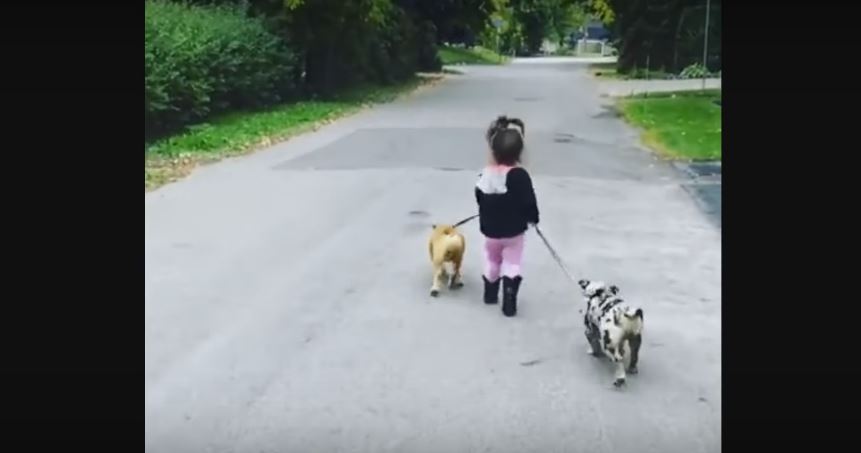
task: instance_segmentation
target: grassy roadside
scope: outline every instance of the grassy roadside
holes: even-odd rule
[[[470,49],[454,47],[444,46],[439,48],[438,54],[444,65],[457,65],[461,64],[482,65],[498,65],[507,62],[507,58],[498,54],[491,50],[476,46]]]
[[[593,76],[601,78],[612,79],[618,79],[622,77],[622,75],[617,73],[616,65],[615,61],[611,63],[599,63],[593,64],[589,66],[589,71]]]
[[[622,74],[617,71],[617,65],[614,61],[613,63],[598,63],[590,65],[589,72],[595,77],[600,79],[617,80],[631,80],[654,79],[666,79],[669,74],[663,71],[653,70],[647,72],[643,69],[639,69],[631,74]]]
[[[655,93],[644,96],[640,95],[619,100],[619,107],[626,120],[643,130],[643,142],[666,158],[685,160],[721,160],[721,109],[714,101],[719,100],[721,95],[719,89],[693,92]]]
[[[352,90],[330,100],[317,100],[296,102],[254,112],[237,112],[219,117],[207,123],[191,127],[185,132],[156,141],[146,146],[145,161],[145,190],[149,191],[186,176],[198,165],[249,152],[278,142],[307,131],[316,129],[337,119],[356,112],[367,106],[391,101],[422,86],[441,80],[442,75],[419,76],[401,84],[383,87],[364,87]]]

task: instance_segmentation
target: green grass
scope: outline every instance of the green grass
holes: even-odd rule
[[[602,78],[617,79],[622,77],[622,75],[617,73],[616,64],[615,62],[611,63],[598,63],[590,65],[590,71],[594,76]]]
[[[497,65],[505,63],[507,61],[506,57],[497,54],[491,50],[476,46],[470,49],[444,46],[439,48],[438,54],[444,65],[456,65],[460,64],[483,65]]]
[[[647,72],[642,69],[630,74],[618,73],[616,63],[597,63],[590,66],[590,72],[595,76],[602,79],[629,80],[658,79],[664,79],[670,74],[666,72],[658,70],[652,70]]]
[[[643,137],[646,144],[668,158],[688,160],[721,160],[721,108],[712,102],[721,97],[719,90],[706,90],[708,91],[664,93],[624,98],[619,101],[622,113],[629,122],[643,129]]]
[[[552,53],[552,55],[557,56],[579,56],[579,55],[576,49],[568,47],[560,46]]]
[[[244,153],[270,145],[300,133],[317,128],[336,119],[357,111],[366,106],[393,100],[402,94],[429,82],[439,80],[439,77],[417,77],[402,84],[383,87],[370,86],[354,89],[327,100],[314,100],[291,103],[260,111],[236,112],[216,118],[208,123],[192,126],[184,132],[158,140],[146,146],[145,167],[145,189],[150,190],[185,176],[197,165]]]

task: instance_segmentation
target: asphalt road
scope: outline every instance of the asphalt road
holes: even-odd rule
[[[559,59],[536,64],[519,61],[503,67],[467,67],[462,75],[394,103],[381,106],[261,152],[201,168],[188,178],[145,195],[145,448],[147,452],[496,452],[683,453],[721,451],[720,230],[683,187],[686,176],[637,147],[637,135],[608,109],[582,63]],[[543,230],[576,275],[618,283],[625,297],[645,310],[645,328],[640,370],[622,391],[612,388],[612,364],[587,356],[579,311],[584,303],[533,232],[527,238],[519,315],[511,320],[481,301],[481,238],[475,221],[462,227],[467,240],[464,289],[429,298],[431,275],[426,242],[433,222],[450,223],[474,213],[473,184],[485,159],[484,128],[499,112],[526,120],[527,161],[536,186]]]

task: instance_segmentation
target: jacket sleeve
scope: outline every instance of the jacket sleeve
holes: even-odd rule
[[[519,168],[512,170],[511,176],[514,193],[515,192],[525,218],[528,223],[539,224],[539,212],[535,193],[531,178],[526,170]]]
[[[482,200],[482,196],[483,194],[480,189],[476,186],[474,189],[474,193],[477,205],[480,208]],[[479,174],[479,179],[481,176],[481,174]]]

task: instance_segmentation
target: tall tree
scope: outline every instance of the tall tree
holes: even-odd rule
[[[588,18],[584,0],[554,0],[549,3],[552,34],[560,46],[564,45],[564,42],[569,35],[585,25]]]
[[[523,31],[526,47],[528,52],[533,54],[539,52],[544,39],[550,33],[552,21],[552,14],[551,13],[553,0],[511,0],[511,6],[513,9],[513,17],[520,25]]]
[[[611,19],[618,38],[617,45],[619,52],[618,66],[621,71],[628,71],[636,67],[664,68],[665,70],[678,71],[689,64],[700,61],[704,34],[698,30],[704,30],[705,0],[589,0],[589,4],[595,13]],[[720,65],[720,0],[711,0],[711,18],[716,26],[710,27],[709,53],[715,56],[716,66]],[[699,60],[694,50],[699,45]]]
[[[612,0],[584,0],[584,2],[591,11],[594,16],[603,23],[607,25],[612,24],[615,19],[614,5]]]
[[[487,26],[491,14],[496,10],[498,2],[487,0],[395,0],[396,4],[423,20],[431,21],[437,30],[439,42],[469,42],[471,37],[478,35]]]
[[[570,33],[585,24],[587,18],[585,5],[588,0],[510,0],[509,4],[512,10],[514,20],[518,22],[524,36],[527,49],[531,54],[539,51],[544,40],[548,38],[554,39],[561,44]]]
[[[394,6],[390,0],[248,0],[253,10],[266,14],[294,48],[303,54],[303,83],[311,92],[328,93],[339,87],[359,81],[369,75],[370,54],[369,50],[381,36],[381,31],[392,14]]]

